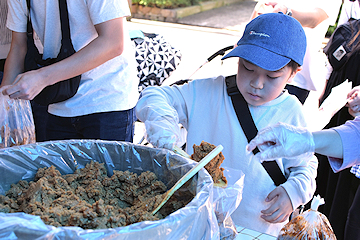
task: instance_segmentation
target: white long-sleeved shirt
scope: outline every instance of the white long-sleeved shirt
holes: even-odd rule
[[[192,81],[181,86],[175,86],[149,87],[144,90],[136,108],[137,117],[146,124],[161,124],[161,132],[177,128],[179,121],[187,130],[187,152],[191,155],[193,144],[199,145],[203,141],[216,145],[222,145],[225,159],[221,167],[228,169],[229,174],[225,175],[229,182],[234,182],[240,177],[236,175],[241,170],[245,175],[242,199],[239,206],[231,216],[236,225],[276,236],[285,223],[272,224],[260,219],[261,211],[267,209],[269,204],[264,201],[268,194],[276,187],[260,162],[252,161],[252,153],[247,153],[245,148],[247,144],[247,140],[241,127],[232,104],[231,100],[226,91],[224,76],[219,77]],[[316,187],[315,179],[317,168],[317,160],[313,155],[311,161],[297,161],[282,159],[277,159],[278,164],[288,179],[283,185],[288,194],[294,208],[306,203],[311,199]],[[301,106],[297,99],[284,91],[278,98],[261,106],[250,106],[251,113],[258,130],[278,122],[283,122],[298,126],[305,126],[305,121],[301,111]],[[153,123],[156,118],[165,121]]]

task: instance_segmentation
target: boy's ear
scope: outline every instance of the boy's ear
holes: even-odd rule
[[[297,73],[302,70],[302,66],[298,67],[295,71],[292,72],[287,82],[290,83]]]

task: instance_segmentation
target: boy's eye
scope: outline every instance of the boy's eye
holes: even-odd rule
[[[248,68],[243,64],[243,66],[245,69],[245,70],[253,72],[255,70],[252,70]]]
[[[268,78],[273,79],[277,79],[278,77],[277,76],[273,77],[275,76],[269,76],[268,74]]]

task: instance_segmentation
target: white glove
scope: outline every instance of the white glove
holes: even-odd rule
[[[171,123],[165,118],[161,119],[159,116],[159,119],[152,121],[148,121],[150,120],[145,121],[146,133],[146,137],[147,141],[151,143],[154,147],[161,148],[165,148],[171,150],[173,150],[174,146],[179,142],[180,130],[180,126],[176,123]]]
[[[251,151],[257,147],[259,148],[260,152],[255,155],[255,159],[262,161],[271,160],[278,158],[294,158],[304,154],[311,155],[315,150],[315,145],[312,133],[304,128],[297,127],[282,123],[277,124],[266,128],[260,131],[257,135],[246,147],[248,151]]]

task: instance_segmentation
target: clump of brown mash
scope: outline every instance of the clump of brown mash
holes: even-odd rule
[[[212,178],[215,186],[226,186],[227,184],[227,180],[223,173],[224,169],[220,167],[220,166],[224,160],[225,159],[222,153],[221,151],[217,156],[210,161],[204,168],[208,171]],[[214,149],[216,148],[216,146],[212,144],[202,141],[200,145],[198,146],[194,144],[193,147],[194,152],[191,156],[191,158],[195,161],[199,162],[209,153]]]
[[[194,197],[188,195],[179,200],[174,196],[170,198],[166,205],[162,207],[158,213],[153,216],[151,213],[163,199],[163,195],[167,189],[164,183],[158,180],[156,175],[152,172],[148,171],[142,173],[138,175],[129,171],[122,171],[114,170],[114,174],[109,178],[104,165],[96,162],[91,162],[81,169],[76,170],[73,174],[63,175],[53,166],[39,169],[35,177],[34,181],[29,182],[21,180],[17,184],[13,184],[8,192],[4,195],[0,195],[0,211],[5,213],[22,212],[40,216],[45,223],[56,227],[65,226],[77,226],[86,229],[99,229],[119,227],[146,220],[158,220],[183,207]]]

